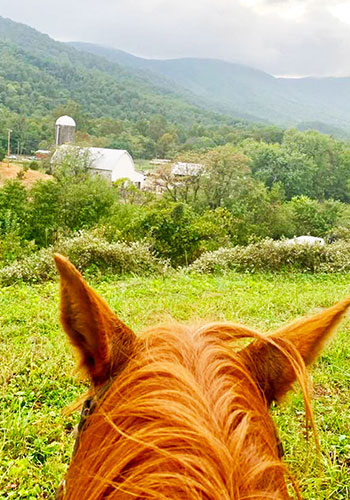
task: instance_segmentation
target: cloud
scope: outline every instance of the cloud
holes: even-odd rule
[[[345,1],[329,0],[194,0],[118,0],[62,0],[58,2],[50,0],[2,0],[0,4],[0,15],[28,24],[60,40],[75,40],[88,41],[114,47],[147,57],[168,58],[189,56],[218,58],[250,65],[274,74],[299,75],[350,75],[350,62],[347,55],[350,49],[350,36],[348,25],[336,16],[336,6]]]

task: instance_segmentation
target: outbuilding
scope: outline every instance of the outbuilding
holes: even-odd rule
[[[91,148],[79,148],[76,146],[63,145],[56,150],[52,160],[53,164],[62,161],[64,155],[69,154],[73,147],[74,153],[78,148],[80,156],[86,158],[88,168],[91,172],[99,175],[114,183],[116,180],[125,178],[130,180],[137,187],[142,188],[144,183],[144,175],[136,171],[133,159],[129,153],[125,150],[89,147]]]
[[[104,148],[92,148],[88,148],[89,169],[113,182],[122,178],[129,178],[136,186],[142,188],[144,181],[144,175],[136,171],[133,159],[129,153],[125,150],[110,149]]]
[[[171,170],[171,174],[176,177],[196,177],[202,173],[205,167],[201,164],[191,163],[178,162],[173,164]]]

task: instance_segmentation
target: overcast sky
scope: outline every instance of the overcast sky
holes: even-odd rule
[[[320,75],[350,76],[350,0],[56,0],[0,0],[0,15],[29,25],[61,41],[87,41],[121,49],[140,56],[155,58],[169,58],[193,56],[218,58],[250,65],[276,75],[300,76],[305,75]]]

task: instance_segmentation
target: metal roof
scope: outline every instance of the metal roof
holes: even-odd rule
[[[188,163],[180,162],[176,162],[178,163],[173,164],[171,169],[171,173],[172,175],[181,176],[190,176],[194,177],[198,175],[202,172],[204,168],[202,164]]]
[[[77,146],[66,144],[57,148],[52,158],[51,162],[54,164],[62,160],[63,157],[71,151],[76,151],[81,158],[87,153],[88,168],[95,170],[107,171],[111,172],[116,171],[115,178],[116,179],[125,177],[130,179],[135,182],[144,183],[144,175],[136,171],[135,168],[133,159],[129,153],[125,150],[120,150],[103,148],[85,147],[81,148]],[[117,164],[124,156],[130,160],[129,168],[124,164],[124,168]]]
[[[133,164],[133,160],[129,153],[125,150],[110,149],[102,148],[88,147],[90,148],[82,148],[86,151],[87,149],[89,156],[89,161],[93,164],[93,168],[100,170],[104,170],[111,171],[116,168],[116,164],[124,155],[128,156]]]

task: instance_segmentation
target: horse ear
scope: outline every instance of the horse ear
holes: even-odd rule
[[[280,347],[291,354],[295,359],[295,355],[302,359],[305,365],[310,365],[316,358],[339,324],[350,306],[350,297],[311,317],[298,320],[280,329],[268,336],[267,341],[261,340],[254,341],[246,348],[241,351],[245,363],[265,395],[266,399],[269,404],[274,400],[280,400],[291,387],[296,379],[296,374],[287,356],[277,348]]]
[[[56,265],[60,275],[61,303],[61,323],[68,336],[71,343],[76,349],[81,359],[81,366],[87,373],[94,385],[101,385],[123,368],[132,353],[135,336],[133,332],[119,320],[103,299],[88,285],[75,267],[63,255],[55,254]]]

